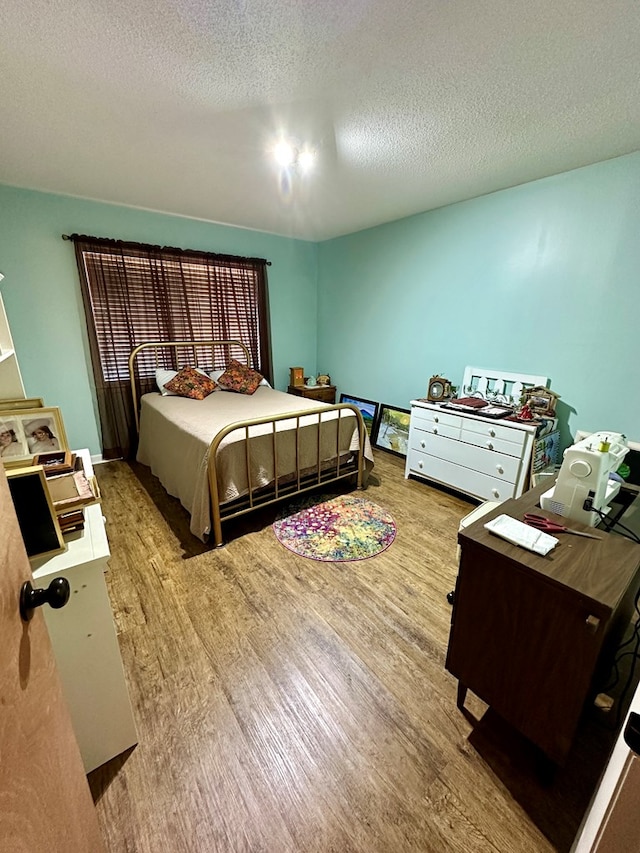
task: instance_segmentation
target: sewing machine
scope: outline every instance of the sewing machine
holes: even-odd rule
[[[562,463],[555,486],[541,495],[540,504],[542,508],[590,526],[594,526],[602,519],[597,510],[602,514],[608,513],[610,503],[620,490],[621,481],[609,478],[620,466],[629,449],[625,435],[606,431],[591,434],[575,443],[564,451]]]

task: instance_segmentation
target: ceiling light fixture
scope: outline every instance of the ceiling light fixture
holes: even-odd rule
[[[275,146],[273,150],[273,155],[277,163],[281,168],[291,170],[298,170],[302,173],[308,173],[312,169],[315,162],[316,152],[308,145],[301,146],[286,140],[280,140]]]

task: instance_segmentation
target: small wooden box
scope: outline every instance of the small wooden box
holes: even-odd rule
[[[290,386],[304,386],[304,367],[290,367]]]

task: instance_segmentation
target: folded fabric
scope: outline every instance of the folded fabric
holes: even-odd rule
[[[514,544],[541,555],[547,555],[555,546],[559,540],[545,532],[532,527],[503,513],[486,523],[484,527],[492,533]]]
[[[450,400],[449,403],[462,406],[474,408],[480,408],[484,407],[488,405],[487,401],[480,398],[474,397],[467,397],[463,398],[455,398]]]

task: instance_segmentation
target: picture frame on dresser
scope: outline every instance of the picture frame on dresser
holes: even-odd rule
[[[60,409],[56,407],[42,407],[26,409],[20,408],[0,410],[0,460],[6,468],[20,467],[31,464],[34,456],[40,453],[68,450],[68,443]]]
[[[375,447],[405,458],[408,450],[410,419],[410,410],[385,404],[381,404],[378,418],[372,439],[372,443]]]
[[[339,403],[346,403],[354,405],[360,410],[370,440],[372,440],[373,433],[378,420],[379,410],[379,403],[369,400],[342,393],[340,393]]]
[[[14,468],[7,471],[8,484],[26,551],[30,560],[39,557],[51,557],[65,551],[66,546],[49,491],[42,466],[32,466],[24,468]]]

